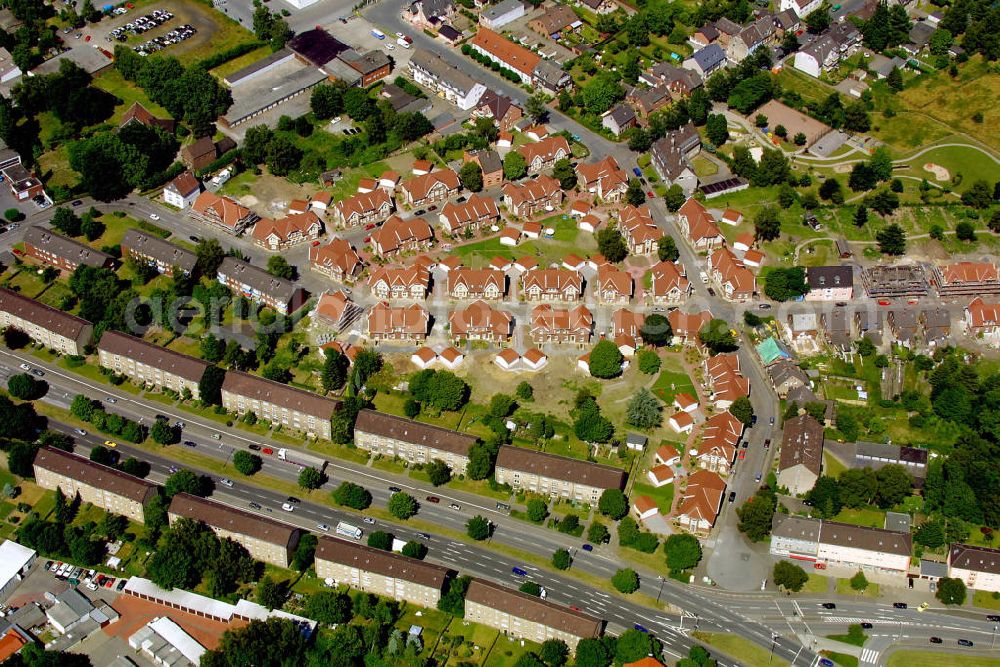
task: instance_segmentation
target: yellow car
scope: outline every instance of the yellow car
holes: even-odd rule
[[[105,440],[104,445],[109,448],[115,448],[117,447],[117,443],[112,441],[106,441]]]
[[[925,602],[923,602],[917,608],[918,612],[922,612],[926,611],[929,607],[929,603]]]

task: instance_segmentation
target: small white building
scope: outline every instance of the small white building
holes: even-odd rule
[[[155,663],[171,667],[184,664],[181,657],[190,665],[199,665],[206,648],[197,641],[169,617],[159,617],[145,625],[128,638],[129,647],[141,652]]]
[[[190,171],[186,171],[172,180],[168,185],[164,187],[163,194],[164,202],[181,210],[186,210],[190,207],[201,192],[201,183]]]
[[[490,6],[482,11],[479,17],[479,24],[490,29],[495,31],[507,24],[524,16],[526,13],[525,4],[520,0],[503,0],[497,4]]]
[[[5,540],[0,546],[0,600],[6,600],[14,592],[37,558],[37,552],[16,542],[9,540]]]

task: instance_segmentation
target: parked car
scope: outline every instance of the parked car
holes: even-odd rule
[[[593,552],[593,547],[590,543],[586,543],[582,545],[582,550],[589,552]]]
[[[227,478],[222,478],[220,481],[221,484],[229,488],[233,488],[235,483],[231,480]]]
[[[191,447],[196,447],[196,443],[193,443],[195,442],[188,440],[186,440],[182,443],[186,446]]]
[[[632,170],[636,177],[640,177],[642,176],[642,172],[640,168],[638,167],[633,167]]]
[[[958,639],[957,641],[958,645],[965,647],[973,647],[974,645],[975,644],[971,641],[966,639]]]
[[[31,367],[27,364],[22,362],[19,366],[20,369],[26,371],[30,371]]]
[[[250,509],[256,510],[260,510],[261,509],[261,505],[257,502],[251,501],[248,505]]]
[[[728,500],[729,503],[733,503],[735,501],[736,497],[736,493],[735,491],[731,491],[729,495]]]
[[[317,529],[323,532],[329,532],[331,527],[327,524],[323,523],[319,523],[318,525],[317,523]]]
[[[85,430],[77,428],[78,429],[74,429],[74,432],[78,435],[82,436],[86,436],[88,434]]]
[[[1000,615],[987,615],[987,620],[991,622],[1000,622]]]
[[[496,508],[499,510],[505,511],[509,511],[511,508],[510,504],[499,502],[496,503]]]
[[[115,587],[118,592],[122,591],[126,585],[128,580],[126,579],[120,579],[118,585]]]

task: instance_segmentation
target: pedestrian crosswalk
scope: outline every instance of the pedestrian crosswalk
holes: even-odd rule
[[[861,653],[860,660],[860,665],[864,665],[868,664],[873,665],[877,665],[878,663],[879,651],[873,650],[875,649],[864,648]]]

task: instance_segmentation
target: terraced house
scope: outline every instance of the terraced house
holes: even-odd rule
[[[424,307],[418,304],[410,304],[406,306],[394,307],[383,301],[378,303],[369,310],[367,323],[369,337],[375,341],[414,342],[421,342],[426,339],[430,329],[430,314]]]
[[[286,315],[298,309],[304,302],[304,292],[293,282],[273,276],[266,271],[234,257],[226,256],[218,269],[217,280],[235,293],[256,302],[270,307],[281,314]]]
[[[549,343],[573,343],[582,344],[589,343],[593,329],[594,319],[591,311],[582,305],[576,307],[572,309],[557,309],[548,304],[540,304],[531,311],[530,332],[532,339],[536,344]]]
[[[465,619],[483,624],[501,631],[506,635],[539,643],[552,639],[563,640],[572,652],[581,639],[597,638],[602,634],[603,622],[586,614],[482,579],[474,578],[468,588],[465,605]]]
[[[380,227],[371,234],[371,244],[373,252],[377,256],[387,258],[409,251],[413,251],[429,247],[433,241],[433,231],[430,225],[422,218],[417,217],[405,219],[393,215]]]
[[[135,522],[145,523],[144,508],[160,491],[156,484],[91,461],[79,455],[48,447],[43,447],[38,450],[33,463],[35,481],[42,488],[52,490],[59,488],[69,499],[79,493],[83,502],[90,503],[107,511],[124,516]]]
[[[448,568],[346,540],[323,535],[319,537],[315,555],[316,574],[321,580],[332,579],[336,585],[345,585],[363,591],[429,608],[435,608],[450,574]]]
[[[375,269],[368,280],[368,284],[374,296],[380,299],[425,299],[430,289],[431,273],[426,267],[415,265],[410,265],[402,267],[380,267]]]
[[[63,354],[82,355],[86,346],[91,342],[93,335],[93,326],[90,322],[5,288],[0,288],[0,327],[15,329],[23,333],[36,343]]]
[[[207,191],[199,194],[189,210],[189,215],[197,221],[220,229],[234,236],[241,234],[244,230],[260,218],[257,214],[228,197],[223,197]]]
[[[598,270],[595,288],[599,302],[607,304],[627,304],[631,299],[633,292],[633,280],[629,273],[610,264],[602,265]]]
[[[595,162],[579,164],[576,168],[579,186],[582,190],[592,194],[606,203],[614,203],[620,201],[625,195],[628,185],[628,176],[620,167],[616,159],[612,155]]]
[[[530,218],[540,213],[553,211],[561,207],[563,200],[563,191],[558,180],[550,176],[541,175],[534,179],[515,184],[511,183],[504,184],[502,188],[504,206],[515,216],[521,218]]]
[[[39,226],[30,226],[24,231],[23,243],[25,256],[69,273],[81,265],[97,268],[105,267],[109,268],[114,265],[114,258],[89,246]]]
[[[388,219],[394,210],[394,202],[385,189],[378,188],[368,192],[360,192],[338,202],[334,206],[334,219],[341,227],[352,227],[382,222]]]
[[[400,186],[400,193],[405,203],[413,207],[423,207],[446,200],[455,196],[459,193],[461,186],[457,173],[450,169],[443,169],[418,175],[404,181]]]
[[[230,411],[240,414],[252,412],[259,418],[304,432],[309,437],[329,439],[331,434],[331,418],[341,402],[283,384],[238,371],[226,371],[221,393],[223,407]]]
[[[652,216],[648,206],[637,207],[627,204],[619,213],[619,222],[618,227],[624,238],[631,254],[642,255],[650,255],[657,252],[659,239],[664,235],[663,230],[658,227]]]
[[[508,340],[512,333],[514,318],[510,312],[502,311],[494,308],[484,301],[479,300],[474,302],[465,308],[452,310],[449,316],[450,334],[456,341],[463,342],[471,340],[481,340],[496,343],[502,343]]]
[[[228,505],[182,492],[173,496],[168,511],[168,519],[171,526],[183,518],[206,524],[220,539],[230,539],[246,548],[253,559],[279,567],[286,568],[290,565],[302,533],[301,529],[270,518],[232,507]]]
[[[691,284],[684,274],[682,265],[672,262],[661,261],[649,268],[649,288],[645,293],[648,302],[655,304],[666,304],[677,303],[691,294],[692,290]]]
[[[527,165],[528,174],[535,174],[547,169],[551,169],[558,160],[572,157],[572,153],[568,142],[563,135],[551,135],[537,142],[524,145],[516,149],[524,158]]]
[[[626,472],[618,468],[507,445],[502,445],[499,450],[495,467],[496,481],[501,484],[510,484],[513,488],[574,500],[596,504],[603,492],[608,489],[623,489],[626,478]]]
[[[464,111],[475,108],[488,88],[464,72],[446,62],[438,55],[430,51],[422,49],[415,49],[409,63],[409,69],[415,81],[419,84],[427,87]]]
[[[449,296],[454,299],[465,300],[474,299],[497,300],[502,299],[506,292],[506,275],[501,271],[489,269],[470,269],[461,268],[450,271],[448,276],[449,286]]]
[[[583,293],[583,277],[578,271],[563,269],[536,269],[525,272],[522,278],[522,290],[526,301],[575,301],[581,298]]]
[[[180,269],[184,274],[189,275],[195,271],[197,257],[195,253],[164,240],[157,236],[138,229],[130,228],[126,232],[121,242],[122,255],[135,261],[155,267],[160,274],[172,276],[175,268]]]
[[[334,238],[326,245],[309,247],[309,254],[310,268],[328,277],[341,282],[350,282],[357,278],[363,267],[362,261],[356,250],[346,238]]]
[[[439,220],[444,230],[451,235],[457,235],[475,232],[498,222],[500,218],[499,210],[496,203],[492,198],[477,194],[472,194],[466,202],[458,203],[448,202],[442,209],[439,216]]]
[[[531,85],[536,67],[541,60],[541,56],[485,27],[480,27],[477,33],[468,43],[472,49],[493,61],[515,72],[520,77],[523,84]]]
[[[311,211],[307,211],[287,215],[286,217],[275,220],[265,218],[260,220],[255,224],[251,234],[254,244],[266,250],[275,251],[286,249],[318,238],[322,230],[322,223],[318,216]]]
[[[474,436],[372,410],[362,410],[358,415],[355,427],[355,443],[357,447],[375,454],[402,459],[412,464],[428,463],[436,459],[443,461],[458,475],[465,474],[469,459],[469,451],[478,439]]]
[[[207,362],[116,331],[105,331],[98,345],[100,366],[127,377],[139,386],[148,385],[182,394],[187,390],[195,400],[200,399],[199,384],[207,368],[211,365]]]

